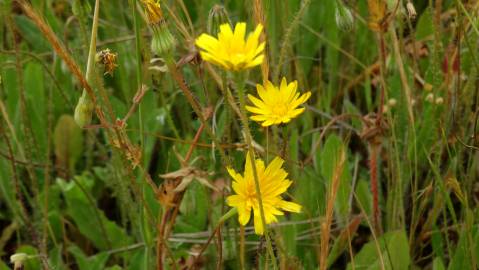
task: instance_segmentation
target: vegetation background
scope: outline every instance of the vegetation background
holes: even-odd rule
[[[98,93],[99,107],[106,111],[106,125],[94,115],[92,125],[80,130],[72,116],[83,86],[69,59],[84,73],[87,64],[94,5],[94,0],[30,0],[31,6],[24,1],[0,0],[0,241],[1,269],[11,269],[10,256],[15,253],[26,253],[25,269],[157,269],[159,248],[163,269],[272,269],[276,265],[281,269],[477,269],[479,255],[478,210],[478,93],[478,1],[454,0],[416,1],[386,0],[301,0],[163,0],[161,4],[170,29],[178,42],[175,53],[179,72],[204,109],[213,112],[209,122],[220,145],[214,145],[183,94],[177,79],[150,50],[151,32],[147,26],[142,1],[100,1],[97,52],[109,48],[117,57],[113,74],[105,74],[103,87]],[[313,91],[305,112],[286,127],[265,129],[251,122],[258,153],[267,160],[278,154],[285,157],[287,169],[294,183],[287,197],[303,206],[303,213],[287,215],[270,228],[275,254],[274,259],[267,256],[264,238],[254,235],[251,227],[244,228],[245,241],[240,240],[240,229],[236,217],[227,220],[219,231],[215,229],[221,216],[229,210],[224,198],[230,194],[230,181],[217,149],[224,149],[238,171],[243,169],[245,155],[241,123],[232,116],[221,92],[223,79],[220,70],[201,62],[194,44],[195,38],[207,30],[210,11],[217,4],[224,5],[232,22],[246,21],[251,32],[263,11],[268,55],[269,79],[277,83],[283,75],[290,81],[298,80],[300,92]],[[255,94],[255,83],[262,83],[261,68],[257,67],[250,72],[247,91]],[[184,192],[171,191],[180,183],[187,184]],[[142,84],[146,90],[142,99],[135,98]],[[61,43],[56,44],[48,33],[48,27]]]

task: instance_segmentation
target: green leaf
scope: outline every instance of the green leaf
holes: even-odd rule
[[[102,210],[98,209],[93,200],[91,194],[91,190],[93,186],[93,180],[85,176],[76,176],[74,181],[68,183],[62,179],[58,179],[57,182],[62,189],[67,205],[67,213],[74,221],[80,232],[92,242],[98,249],[103,250],[122,247],[131,243],[131,239],[126,233],[123,228],[119,227],[116,223],[107,219]]]
[[[479,235],[477,227],[471,230],[469,230],[464,228],[462,231],[453,256],[448,267],[448,270],[469,270],[477,269],[478,263],[477,259],[479,254],[479,244],[477,244],[479,240]],[[474,268],[473,263],[477,264]]]
[[[79,269],[80,270],[101,270],[105,269],[105,265],[109,257],[109,254],[105,252],[101,252],[96,254],[96,255],[88,257],[84,254],[82,250],[76,246],[69,246],[68,250],[75,258],[75,260]]]
[[[377,270],[381,269],[392,270],[408,270],[411,262],[409,254],[409,247],[405,231],[399,231],[393,231],[385,233],[384,235],[377,239],[377,243],[373,240],[366,244],[354,258],[354,269],[359,270]],[[349,262],[347,269],[352,270],[353,268]],[[378,249],[377,244],[379,247],[380,254],[378,254]]]
[[[327,190],[330,186],[331,188],[334,171],[339,161],[342,149],[345,149],[344,145],[340,137],[333,134],[328,137],[322,150],[320,159],[321,169],[321,173],[326,181]],[[351,183],[351,175],[349,172],[349,165],[346,159],[344,166],[336,196],[335,207],[335,212],[340,221],[345,219],[349,213],[349,200],[351,189],[350,185]]]

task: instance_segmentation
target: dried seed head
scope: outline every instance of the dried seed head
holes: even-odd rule
[[[104,65],[105,70],[105,74],[109,74],[113,76],[114,69],[118,66],[116,63],[117,58],[117,54],[110,51],[110,49],[106,49],[101,51],[96,55],[96,62],[101,64]]]
[[[444,98],[440,97],[438,97],[437,99],[436,97],[435,103],[438,105],[442,105],[444,102]]]
[[[354,25],[354,21],[352,13],[349,8],[345,6],[340,0],[336,1],[336,6],[335,17],[336,23],[339,29],[344,31],[348,31],[352,30]]]
[[[215,36],[218,34],[220,25],[227,23],[231,25],[231,21],[230,21],[228,12],[227,11],[224,6],[220,5],[214,5],[210,11],[209,13],[207,25],[207,32],[211,35]]]
[[[407,12],[410,19],[413,20],[417,17],[417,15],[414,5],[411,1],[408,1],[408,3],[406,5]]]

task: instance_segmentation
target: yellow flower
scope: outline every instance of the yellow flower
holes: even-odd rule
[[[234,31],[233,31],[228,23],[220,25],[220,30],[218,34],[218,38],[216,38],[207,34],[202,34],[196,41],[196,45],[201,49],[200,53],[203,60],[210,62],[216,65],[221,66],[227,70],[238,71],[250,68],[259,65],[263,62],[264,56],[263,52],[265,47],[265,42],[259,43],[260,35],[263,27],[260,23],[256,28],[254,32],[249,34],[245,41],[246,23],[241,22],[236,24]]]
[[[260,99],[248,94],[248,97],[255,106],[246,106],[246,109],[255,114],[249,118],[258,122],[262,122],[262,126],[267,126],[290,122],[294,118],[303,112],[306,109],[297,107],[306,102],[311,97],[311,92],[308,92],[300,96],[300,94],[297,90],[297,81],[287,84],[286,79],[283,78],[279,88],[275,86],[269,81],[263,86],[258,84],[257,89]]]
[[[280,195],[285,192],[293,182],[287,179],[288,174],[282,167],[284,161],[277,156],[266,168],[262,160],[256,158],[255,162],[264,212],[266,224],[277,222],[276,215],[284,215],[283,211],[295,212],[297,213],[301,211],[301,205],[283,200]],[[228,172],[234,180],[232,186],[236,194],[228,197],[226,202],[229,206],[237,208],[239,216],[239,223],[244,226],[249,222],[251,215],[253,209],[255,233],[259,234],[263,234],[264,230],[263,226],[258,202],[252,165],[249,153],[246,158],[246,162],[244,176],[237,173],[232,169],[228,167]]]
[[[141,0],[145,7],[148,20],[149,24],[151,24],[151,25],[160,23],[163,19],[163,15],[160,6],[159,0]]]

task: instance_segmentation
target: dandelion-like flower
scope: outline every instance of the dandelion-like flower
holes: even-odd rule
[[[148,17],[148,21],[151,25],[160,23],[163,19],[163,15],[160,7],[160,3],[159,0],[142,0],[143,5],[144,4],[147,17]]]
[[[288,84],[285,78],[283,78],[279,87],[275,86],[269,81],[263,86],[258,84],[257,87],[257,91],[260,99],[248,94],[249,99],[255,106],[246,106],[246,109],[255,114],[249,118],[258,122],[262,122],[262,126],[267,126],[290,122],[294,118],[303,112],[306,109],[297,107],[306,102],[311,97],[311,92],[307,92],[300,96],[300,94],[297,90],[297,80]]]
[[[288,174],[282,167],[284,162],[281,158],[277,157],[265,168],[264,162],[260,159],[256,159],[255,163],[266,224],[277,222],[277,215],[284,215],[284,211],[300,213],[301,209],[301,205],[283,200],[281,194],[287,191],[292,182],[287,179]],[[226,202],[229,206],[237,208],[239,216],[239,224],[246,225],[249,221],[251,217],[251,211],[253,211],[255,232],[261,235],[265,231],[262,223],[259,203],[257,197],[255,182],[251,160],[248,152],[246,160],[244,175],[239,174],[229,167],[228,172],[234,180],[232,186],[236,194],[228,197]]]
[[[220,30],[217,38],[214,37],[207,34],[203,34],[198,37],[195,44],[201,49],[200,53],[203,60],[207,61],[231,71],[238,71],[250,68],[259,65],[263,62],[264,58],[263,52],[265,47],[265,42],[259,43],[260,35],[263,27],[260,23],[253,32],[249,34],[245,41],[246,27],[246,23],[241,22],[236,24],[234,31],[228,23],[220,25]]]

